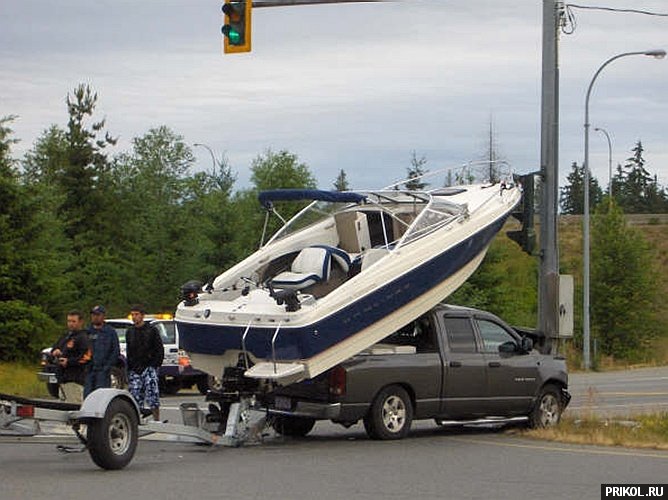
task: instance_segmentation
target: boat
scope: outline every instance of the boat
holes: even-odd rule
[[[261,192],[259,198],[269,217],[278,214],[275,207],[278,202],[299,200],[309,204],[291,218],[259,250],[221,274],[202,289],[199,284],[186,288],[175,315],[184,349],[190,354],[193,366],[219,377],[227,367],[242,367],[246,377],[270,380],[282,385],[314,377],[378,342],[402,326],[426,312],[461,286],[480,264],[491,242],[521,198],[521,188],[512,181],[417,190],[405,189],[398,183],[383,189],[339,192],[316,190],[277,190]]]

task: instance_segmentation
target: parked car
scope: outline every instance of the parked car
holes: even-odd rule
[[[434,419],[438,425],[453,423],[461,424],[482,419],[500,420],[521,417],[526,418],[532,427],[545,427],[557,424],[570,399],[565,358],[539,352],[534,347],[534,339],[540,343],[540,335],[522,330],[535,338],[523,335],[493,314],[475,309],[444,305],[439,305],[426,314],[390,335],[386,339],[315,378],[276,389],[266,404],[276,431],[284,435],[303,436],[310,432],[316,420],[330,420],[348,427],[361,420],[369,436],[376,439],[397,439],[406,436],[414,419]],[[228,392],[244,379],[223,379],[223,390]]]
[[[157,315],[147,315],[144,320],[149,322],[157,328],[161,336],[164,347],[164,357],[162,366],[158,370],[160,389],[163,394],[175,394],[178,390],[196,385],[201,394],[206,394],[211,384],[215,383],[215,379],[207,374],[192,367],[188,354],[179,347],[179,340],[178,329],[170,314],[159,314]],[[127,329],[133,324],[129,318],[106,319],[106,323],[115,329],[118,336],[121,351],[118,363],[111,369],[112,387],[117,388],[127,388],[126,359],[126,348],[125,337]],[[56,366],[50,356],[51,347],[42,350],[42,370],[38,375],[39,379],[45,382],[50,395],[55,398],[59,397],[59,386],[56,376]]]

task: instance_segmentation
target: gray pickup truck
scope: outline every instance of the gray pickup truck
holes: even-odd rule
[[[367,434],[373,439],[398,439],[407,436],[413,419],[434,419],[437,424],[462,423],[484,419],[504,419],[525,416],[532,427],[544,427],[557,424],[570,399],[566,366],[564,358],[542,354],[536,349],[541,343],[540,336],[512,328],[493,314],[469,308],[440,305],[384,340],[316,378],[276,389],[268,405],[275,431],[285,435],[304,436],[313,428],[316,420],[330,420],[348,427],[362,419]]]

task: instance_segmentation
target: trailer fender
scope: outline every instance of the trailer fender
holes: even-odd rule
[[[139,421],[140,418],[140,411],[136,402],[129,392],[121,389],[103,388],[94,391],[86,397],[79,411],[73,413],[73,418],[78,420],[85,419],[99,419],[103,418],[108,407],[112,401],[118,398],[126,400],[131,404],[135,411]]]

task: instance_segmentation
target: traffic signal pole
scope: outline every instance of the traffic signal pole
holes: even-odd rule
[[[542,94],[541,101],[541,172],[542,187],[540,210],[540,258],[538,327],[546,336],[546,352],[552,352],[552,343],[558,337],[559,315],[559,265],[558,242],[558,164],[559,110],[559,81],[558,48],[559,24],[563,9],[563,2],[558,0],[543,0]]]

